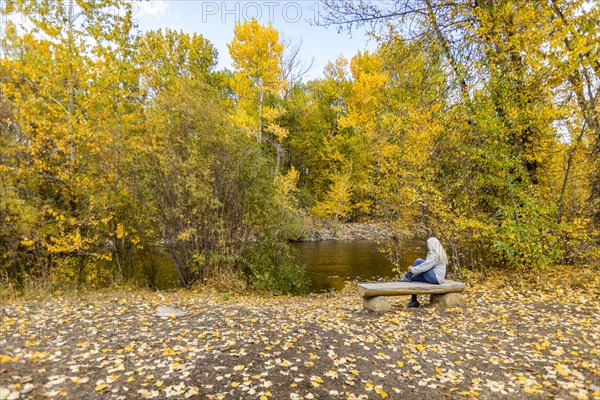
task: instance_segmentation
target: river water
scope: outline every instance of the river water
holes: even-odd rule
[[[292,243],[296,265],[304,265],[306,274],[310,282],[309,291],[314,292],[322,292],[332,290],[341,290],[346,282],[352,280],[363,280],[392,279],[397,275],[393,270],[393,265],[387,256],[380,251],[376,242],[368,240],[348,240],[346,241],[321,241]],[[177,287],[179,283],[178,277],[173,264],[169,258],[157,251],[153,256],[157,267],[154,286],[159,289],[168,289]],[[401,259],[402,271],[418,257],[424,257],[426,253],[425,241],[410,241],[403,244],[404,251]]]
[[[376,242],[367,240],[350,240],[348,241],[336,241],[304,242],[294,243],[293,247],[296,252],[297,261],[299,265],[305,265],[307,277],[310,279],[310,292],[321,292],[329,290],[341,290],[347,280],[376,280],[380,278],[389,279],[396,277],[397,273],[393,271],[393,265],[387,256],[380,251]],[[404,271],[418,257],[424,257],[426,253],[424,244],[417,241],[410,241],[403,246],[404,251],[400,262]]]

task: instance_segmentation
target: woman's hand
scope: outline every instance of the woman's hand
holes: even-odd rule
[[[413,266],[409,266],[408,268],[408,272],[412,272],[411,273],[413,272],[412,267]]]

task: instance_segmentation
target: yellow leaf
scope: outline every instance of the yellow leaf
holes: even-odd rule
[[[320,377],[316,376],[312,376],[310,379],[311,384],[315,387],[319,387],[323,382],[323,381]]]
[[[376,393],[380,395],[381,398],[387,398],[388,396],[388,395],[383,389],[376,387],[374,389]]]
[[[534,344],[537,350],[544,350],[548,347],[549,347],[551,343],[547,341],[542,342],[544,343],[538,344],[536,343]]]
[[[562,376],[567,376],[569,374],[560,363],[555,364],[555,366],[558,373]]]
[[[525,391],[523,392],[530,393],[540,393],[540,390],[526,386],[523,390]]]
[[[177,355],[177,352],[169,348],[165,348],[163,352],[163,356],[172,356]]]
[[[97,385],[95,389],[95,391],[99,392],[105,389],[108,386],[104,383],[100,383],[102,384]]]
[[[401,367],[405,366],[404,365],[403,361],[398,361],[396,362],[397,366]]]
[[[359,371],[355,369],[351,370],[349,372],[354,375],[358,375],[359,373]]]
[[[40,358],[44,358],[48,356],[49,354],[46,352],[41,352],[37,351],[33,353],[31,357],[33,359]]]
[[[124,237],[125,233],[125,231],[123,225],[119,223],[117,226],[116,235],[117,239],[120,239]]]

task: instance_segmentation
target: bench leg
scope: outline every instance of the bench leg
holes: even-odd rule
[[[363,298],[363,308],[378,312],[385,312],[391,310],[391,304],[389,300],[386,296],[374,296],[376,297]]]
[[[466,304],[464,299],[460,293],[447,293],[443,294],[430,294],[430,305],[440,305],[446,307],[450,307],[465,306]]]

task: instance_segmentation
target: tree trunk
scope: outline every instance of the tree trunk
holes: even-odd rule
[[[74,131],[73,127],[74,123],[75,100],[74,75],[73,59],[75,56],[73,46],[73,33],[74,1],[69,1],[68,18],[69,29],[68,36],[69,58],[70,56],[69,65],[68,92],[69,96],[68,110],[69,116],[69,157],[70,167],[74,169],[76,156],[76,142],[74,136]]]
[[[257,141],[260,143],[262,140],[262,112],[264,97],[264,89],[261,87],[259,87],[258,110],[257,108],[258,118],[257,137]]]

